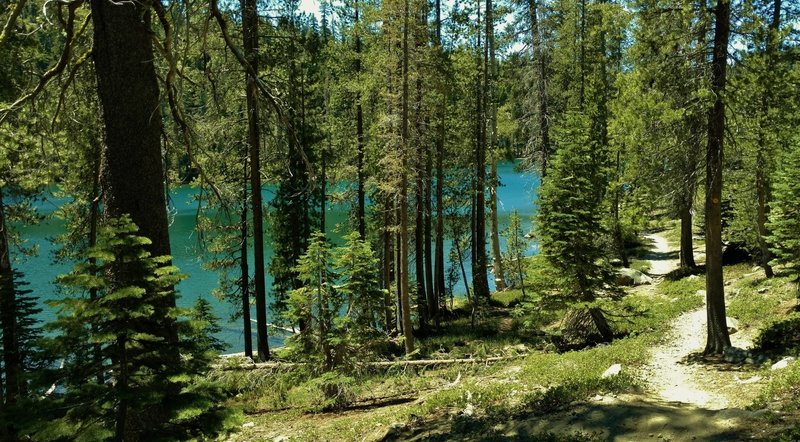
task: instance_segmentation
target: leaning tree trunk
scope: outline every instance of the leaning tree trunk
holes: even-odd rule
[[[728,0],[718,0],[715,14],[716,18],[712,67],[711,88],[715,101],[709,112],[706,169],[706,279],[707,305],[707,341],[705,354],[721,354],[723,350],[731,345],[726,322],[722,261],[721,218],[721,206],[723,155],[725,124],[725,109],[723,97],[726,81],[727,51],[729,39],[730,17],[730,5]]]
[[[103,164],[101,178],[105,216],[114,219],[127,213],[139,229],[139,234],[153,241],[146,249],[154,256],[170,255],[170,249],[165,192],[165,181],[160,140],[162,132],[159,89],[153,61],[152,34],[150,27],[150,2],[130,2],[116,3],[109,0],[92,0],[91,7],[94,26],[93,56],[104,129]],[[168,312],[175,307],[174,293],[170,293],[156,310],[152,318],[153,333],[171,344],[165,350],[173,361],[178,361],[178,336],[175,321]],[[115,287],[127,286],[124,269],[117,268],[111,276]]]

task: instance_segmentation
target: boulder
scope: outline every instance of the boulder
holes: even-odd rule
[[[610,265],[611,265],[616,268],[622,267],[623,265],[623,264],[622,260],[618,258],[614,258],[609,261]]]
[[[618,285],[628,286],[648,284],[652,284],[653,280],[652,278],[637,270],[629,268],[621,268],[617,270],[616,281]]]
[[[612,364],[601,376],[602,379],[613,377],[619,375],[622,369],[622,365],[620,364]]]
[[[735,334],[739,329],[739,325],[738,320],[735,319],[730,317],[726,317],[726,321],[729,334]]]
[[[793,357],[784,357],[784,358],[777,362],[771,366],[771,370],[778,370],[786,368],[791,363],[796,359]]]

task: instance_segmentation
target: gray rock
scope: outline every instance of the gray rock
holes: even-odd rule
[[[766,293],[769,289],[768,287],[762,287],[757,290],[757,293],[762,294]]]
[[[796,360],[794,359],[796,358],[788,356],[790,357],[785,357],[771,366],[771,370],[777,370],[786,368],[791,363]]]
[[[608,378],[619,375],[622,369],[622,365],[620,364],[614,364],[608,368],[601,376],[602,379]]]
[[[739,325],[738,320],[735,319],[730,317],[726,317],[727,326],[729,334],[734,334],[739,331]]]
[[[628,286],[635,285],[652,284],[654,279],[637,270],[629,268],[621,268],[617,270],[617,282],[619,285]]]

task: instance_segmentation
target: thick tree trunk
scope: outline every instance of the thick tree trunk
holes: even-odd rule
[[[13,270],[11,265],[10,252],[7,230],[7,222],[5,212],[5,204],[2,187],[0,187],[0,319],[2,323],[3,341],[3,372],[5,379],[5,400],[7,405],[15,403],[22,390],[22,363],[19,346],[16,307],[16,294]]]
[[[254,269],[256,313],[257,354],[260,360],[268,360],[270,356],[267,325],[264,250],[264,240],[263,213],[260,154],[259,112],[257,79],[248,73],[246,77],[246,95],[248,118],[248,138],[250,169],[251,202],[253,217],[252,227],[253,231],[254,255]],[[253,72],[258,72],[258,13],[256,0],[241,0],[244,55]]]
[[[721,201],[723,170],[723,161],[725,125],[725,108],[723,98],[726,81],[727,53],[730,27],[730,5],[728,0],[718,0],[715,12],[716,17],[712,67],[711,88],[715,101],[709,112],[706,164],[706,275],[707,309],[707,341],[705,354],[721,354],[723,350],[731,345],[726,322],[722,261],[721,218]]]
[[[104,129],[103,165],[101,178],[105,216],[113,219],[128,214],[139,229],[139,234],[150,239],[153,243],[146,248],[154,256],[170,255],[170,249],[165,192],[165,181],[160,140],[162,129],[158,83],[153,62],[152,33],[150,26],[150,2],[117,3],[107,0],[92,0],[91,5],[94,27],[93,56]],[[177,361],[179,357],[177,345],[178,339],[177,326],[167,311],[175,307],[174,293],[170,293],[152,315],[152,333],[165,339],[170,345],[165,348],[165,356]],[[112,276],[113,285],[118,287],[127,285],[124,269],[117,269]]]

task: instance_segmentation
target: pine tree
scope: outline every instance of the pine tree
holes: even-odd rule
[[[151,240],[138,235],[138,229],[127,216],[109,221],[101,231],[97,245],[88,251],[88,256],[95,259],[76,265],[71,273],[60,278],[60,283],[71,290],[72,295],[49,303],[58,310],[58,317],[49,327],[55,334],[47,344],[48,352],[64,361],[63,367],[52,373],[53,383],[64,390],[56,396],[53,410],[61,415],[47,426],[29,429],[42,439],[66,437],[90,440],[168,437],[185,438],[199,427],[216,422],[213,401],[219,399],[209,391],[191,384],[193,378],[206,370],[209,358],[199,340],[214,344],[205,334],[214,324],[203,321],[178,322],[180,330],[196,330],[183,336],[178,344],[150,332],[159,320],[152,313],[162,306],[165,298],[174,297],[173,287],[184,277],[175,266],[168,265],[170,256],[153,257],[147,250]],[[127,285],[121,286],[109,278],[111,270],[125,268]],[[166,313],[173,318],[181,317],[183,312],[174,308]],[[178,363],[171,356],[176,350],[184,356]],[[94,299],[86,295],[93,289],[98,293]],[[100,358],[95,357],[96,345],[100,345]],[[208,315],[194,315],[208,321]]]
[[[769,221],[767,226],[771,234],[769,238],[774,256],[772,264],[782,264],[794,278],[800,284],[800,149],[799,140],[796,136],[792,142],[794,145],[782,159],[780,168],[774,180],[773,187],[773,200],[770,206]]]
[[[541,245],[541,254],[561,275],[561,296],[568,302],[586,306],[598,331],[604,340],[609,341],[613,338],[612,332],[600,308],[593,303],[604,294],[614,294],[610,268],[606,261],[601,239],[604,234],[602,223],[603,194],[606,187],[607,174],[606,155],[599,148],[597,141],[590,139],[591,125],[588,117],[581,113],[568,113],[560,127],[556,127],[555,137],[557,152],[550,165],[547,179],[541,188],[539,200],[540,209],[536,219],[537,234]]]
[[[306,326],[289,339],[298,345],[297,351],[311,358],[317,369],[328,372],[341,364],[343,358],[342,345],[343,330],[337,326],[336,319],[346,300],[335,288],[336,275],[331,268],[333,257],[325,235],[317,231],[310,236],[307,252],[299,258],[295,271],[303,285],[291,291],[287,300],[287,314],[290,319],[297,321],[307,321]]]

